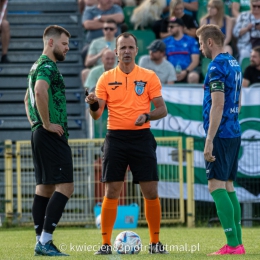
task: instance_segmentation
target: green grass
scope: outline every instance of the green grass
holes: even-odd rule
[[[92,251],[87,251],[87,245],[100,245],[101,237],[100,230],[95,229],[77,228],[63,228],[61,227],[56,229],[54,236],[54,243],[58,248],[61,244],[68,246],[65,252],[71,255],[67,259],[101,259],[165,259],[209,259],[205,254],[215,251],[221,247],[225,242],[224,234],[221,228],[199,228],[165,227],[161,228],[160,238],[163,244],[171,245],[175,245],[175,251],[172,250],[169,255],[149,255],[146,250],[141,252],[137,255],[119,255],[115,254],[108,256],[94,256]],[[34,257],[33,253],[35,242],[35,237],[33,228],[25,228],[9,228],[11,229],[0,228],[0,260],[11,260],[46,259],[50,259],[47,257]],[[234,259],[260,259],[260,245],[259,240],[260,228],[243,228],[243,240],[247,254],[243,256],[215,256],[209,258]],[[133,230],[139,234],[142,240],[142,245],[148,245],[149,241],[148,228],[138,228]],[[199,250],[192,253],[185,249],[190,250],[191,246],[199,246]],[[123,230],[113,230],[113,240],[117,234]],[[77,251],[75,246],[80,246],[84,251]]]

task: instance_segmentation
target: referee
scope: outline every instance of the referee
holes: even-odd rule
[[[115,52],[119,62],[116,68],[103,73],[96,85],[96,89],[95,93],[91,93],[87,96],[85,101],[90,105],[90,114],[96,121],[102,114],[106,104],[108,108],[108,117],[107,132],[104,144],[102,148],[103,154],[103,162],[101,182],[105,182],[105,196],[102,204],[101,219],[102,241],[102,247],[94,254],[101,255],[112,254],[111,237],[113,227],[117,213],[118,200],[123,184],[126,170],[129,165],[133,175],[133,182],[140,185],[144,198],[146,219],[148,223],[150,238],[149,254],[159,253],[163,254],[168,253],[165,248],[161,243],[159,239],[161,212],[160,201],[158,197],[158,179],[156,149],[157,144],[150,130],[150,121],[162,118],[167,115],[167,110],[161,92],[161,84],[159,79],[153,71],[142,68],[135,64],[135,57],[138,51],[137,44],[137,40],[134,35],[126,32],[119,35],[116,40],[116,47]],[[151,105],[151,101],[154,105],[155,109],[150,111]]]

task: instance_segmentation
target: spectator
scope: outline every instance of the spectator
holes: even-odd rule
[[[254,46],[260,45],[260,0],[251,0],[251,10],[246,12],[242,12],[238,17],[235,25],[233,31],[233,35],[238,38],[237,39],[237,46],[239,57],[239,63],[241,64],[243,59],[250,56],[251,51]]]
[[[107,49],[115,50],[115,35],[117,31],[117,26],[116,22],[112,19],[110,19],[103,23],[103,32],[104,36],[96,39],[91,42],[89,49],[88,54],[85,61],[85,65],[86,67],[90,67],[101,64],[101,57],[103,52]]]
[[[178,18],[182,20],[184,25],[183,29],[185,34],[195,38],[196,36],[196,30],[198,27],[198,25],[195,19],[193,19],[193,17],[184,13],[184,4],[183,0],[172,0],[170,4],[170,17],[167,19],[163,19],[162,21],[160,34],[160,38],[165,38],[171,35],[171,34],[168,30],[168,25],[169,19],[173,18],[174,17]]]
[[[2,52],[1,63],[8,63],[9,61],[7,57],[8,48],[10,39],[10,28],[9,23],[7,20],[7,5],[8,1],[6,0],[0,0],[0,30],[2,46]]]
[[[91,89],[96,86],[96,84],[99,78],[104,72],[109,70],[115,67],[115,62],[116,60],[114,51],[108,49],[104,51],[102,55],[102,65],[100,65],[96,66],[91,69],[87,78],[84,84],[84,87],[90,90]]]
[[[82,22],[85,29],[87,30],[86,41],[87,44],[90,44],[92,40],[103,36],[103,24],[109,19],[114,19],[118,26],[116,36],[120,34],[121,32],[120,27],[120,23],[122,23],[124,19],[124,16],[122,8],[120,6],[113,4],[113,0],[98,0],[98,5],[96,6],[92,6],[92,7],[85,10],[82,18]]]
[[[233,24],[232,20],[229,16],[224,14],[224,5],[223,0],[210,0],[208,3],[208,12],[205,16],[201,18],[200,22],[200,26],[204,25],[205,24],[214,24],[219,26],[222,32],[226,37],[225,36],[224,47],[224,51],[227,52],[232,55],[233,51],[230,45],[228,45],[230,42],[232,38],[232,30]]]
[[[148,46],[149,52],[149,56],[147,55],[142,56],[139,62],[139,66],[144,68],[149,69],[155,72],[159,78],[161,82],[161,84],[174,84],[174,81],[176,81],[176,75],[175,70],[173,66],[170,62],[165,59],[165,55],[166,45],[160,40],[155,40]]]
[[[101,58],[104,51],[108,49],[114,50],[115,48],[115,35],[117,30],[117,26],[116,22],[112,19],[107,20],[103,25],[103,29],[104,37],[101,37],[96,39],[91,42],[89,49],[88,54],[85,60],[85,64],[84,64],[87,69],[84,69],[81,73],[82,80],[83,86],[90,70],[89,69],[90,67],[103,64],[102,63]]]
[[[231,0],[232,4],[231,8],[232,16],[236,18],[237,18],[241,12],[248,11],[250,10],[250,0]]]
[[[96,5],[98,4],[97,0],[78,0],[78,4],[79,10],[81,14],[84,12],[85,8],[92,7],[90,6]]]
[[[184,34],[184,24],[182,20],[178,18],[172,18],[169,22],[168,29],[171,35],[163,40],[166,45],[166,55],[168,60],[172,63],[175,68],[177,75],[177,83],[199,83],[199,73],[195,70],[199,64],[199,60],[200,54],[198,43],[194,38]]]
[[[242,85],[244,87],[248,87],[253,84],[256,83],[260,83],[260,46],[259,46],[257,47],[256,47],[252,50],[250,58],[250,64],[245,70]]]
[[[84,87],[90,92],[94,91],[97,82],[99,78],[104,72],[109,70],[115,67],[115,60],[116,60],[114,51],[108,49],[103,52],[102,57],[102,65],[100,65],[96,66],[91,69],[87,78],[83,84]],[[91,128],[91,118],[89,112],[89,106],[86,102],[86,111],[85,116],[86,122],[87,136],[90,137],[92,136],[90,128]]]

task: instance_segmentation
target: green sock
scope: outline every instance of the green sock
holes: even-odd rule
[[[226,190],[224,189],[216,189],[218,190],[214,190],[211,194],[215,202],[219,219],[224,230],[227,240],[227,244],[230,246],[235,247],[239,245],[238,239],[237,236],[237,232],[235,223],[234,218],[234,209],[231,201]]]
[[[239,244],[242,244],[242,238],[241,221],[241,209],[240,204],[237,198],[236,193],[235,191],[231,192],[228,192],[229,197],[233,205],[234,211],[234,218],[237,232],[237,236]]]

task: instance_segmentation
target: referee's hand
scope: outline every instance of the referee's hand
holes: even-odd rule
[[[86,103],[91,104],[92,104],[98,101],[98,99],[94,93],[90,93],[88,94],[90,95],[86,96],[85,101]]]
[[[136,126],[141,126],[145,123],[146,117],[143,113],[142,115],[140,115],[137,119],[135,123]]]

